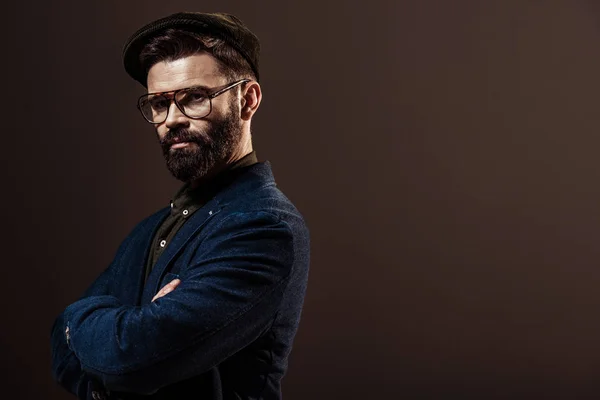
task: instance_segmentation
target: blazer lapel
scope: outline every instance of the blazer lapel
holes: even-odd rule
[[[250,191],[256,190],[265,185],[275,184],[270,162],[252,164],[243,175],[235,179],[232,184],[219,193],[191,216],[179,230],[157,261],[149,276],[143,289],[140,304],[148,304],[158,291],[160,282],[172,262],[185,246],[207,222],[211,218],[230,202]],[[150,251],[151,242],[148,242],[145,253],[147,257]],[[157,230],[157,226],[150,237],[150,241]]]
[[[160,288],[158,286],[162,278],[168,267],[178,254],[183,250],[185,246],[196,234],[210,218],[220,211],[219,201],[215,197],[195,212],[183,225],[175,235],[158,259],[154,267],[149,275],[143,291],[141,304],[148,304]],[[149,245],[146,253],[150,251]]]
[[[143,268],[146,264],[150,248],[152,244],[152,240],[160,225],[168,215],[170,211],[170,206],[161,210],[154,215],[141,227],[141,231],[135,237],[136,242],[134,248],[137,250],[129,252],[132,258],[125,261],[131,266],[127,269],[129,273],[127,277],[123,277],[123,282],[128,283],[122,287],[128,288],[120,295],[127,304],[139,305],[142,296],[145,276],[145,268]],[[134,268],[134,266],[142,266],[142,268]]]

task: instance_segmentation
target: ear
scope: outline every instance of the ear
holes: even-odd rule
[[[262,95],[261,88],[258,82],[254,81],[250,81],[245,84],[245,88],[242,90],[241,105],[241,118],[244,120],[249,121],[257,110],[260,104],[262,99]]]

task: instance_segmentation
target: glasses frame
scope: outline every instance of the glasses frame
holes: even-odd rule
[[[179,111],[188,118],[196,120],[204,118],[211,114],[212,110],[212,99],[241,84],[251,81],[250,79],[242,79],[229,84],[223,88],[211,93],[206,94],[209,102],[209,112],[205,115],[201,117],[192,117],[187,114],[177,100],[177,95],[179,92],[196,88],[205,88],[202,86],[194,86],[171,91],[148,93],[139,97],[137,103],[137,107],[145,120],[150,123],[156,125],[164,123],[168,119],[168,115],[170,110],[170,105],[174,102]],[[142,99],[146,98],[150,95],[164,96],[171,101],[167,110],[164,120],[160,122],[155,122],[148,119],[142,110],[141,105]]]

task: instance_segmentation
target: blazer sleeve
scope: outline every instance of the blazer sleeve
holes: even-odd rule
[[[65,330],[66,326],[63,311],[55,320],[51,329],[51,354],[52,374],[54,379],[63,387],[71,393],[76,395],[80,398],[85,398],[90,378],[82,369],[80,362],[71,349],[65,335]],[[113,261],[89,287],[85,291],[81,299],[89,297],[107,295],[111,292],[110,285],[116,264],[120,258],[122,253],[128,244],[129,240],[127,238],[120,246]]]
[[[181,277],[182,281],[174,291],[150,304],[136,307],[122,305],[114,296],[94,296],[83,299],[66,308],[65,323],[70,327],[72,348],[84,371],[97,378],[108,390],[150,394],[167,385],[203,373],[257,339],[269,326],[278,310],[291,273],[294,260],[294,238],[290,226],[273,213],[259,211],[247,213],[237,213],[225,217],[200,244],[191,263]]]

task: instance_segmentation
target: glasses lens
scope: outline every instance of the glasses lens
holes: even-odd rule
[[[201,118],[209,114],[211,110],[211,103],[207,93],[204,89],[194,88],[183,90],[177,93],[176,101],[183,110],[186,115],[191,118]]]
[[[139,101],[139,107],[143,115],[148,121],[156,123],[161,123],[166,119],[168,111],[170,105],[170,101],[164,96],[160,95],[148,95],[143,97]]]

